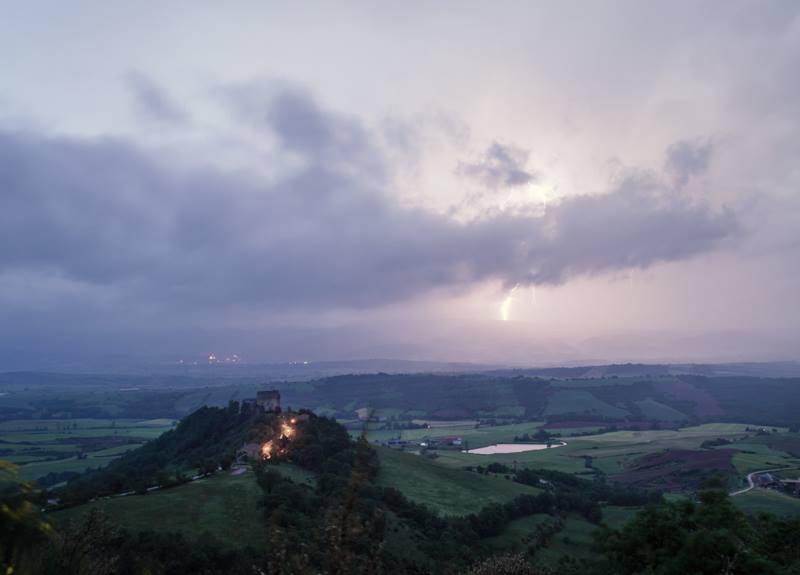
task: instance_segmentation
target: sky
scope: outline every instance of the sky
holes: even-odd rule
[[[170,362],[236,354],[248,362],[388,358],[530,365],[623,361],[800,361],[800,3],[785,1],[691,1],[311,3],[35,1],[6,4],[0,30],[0,365],[31,367],[101,358]]]

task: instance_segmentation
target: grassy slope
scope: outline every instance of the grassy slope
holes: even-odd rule
[[[519,467],[552,469],[563,472],[580,474],[587,471],[582,458],[574,456],[574,452],[583,446],[585,448],[588,444],[575,441],[563,447],[555,447],[543,450],[506,454],[497,454],[487,455],[473,454],[451,451],[442,451],[437,462],[450,467],[483,466],[493,462],[502,463],[509,466],[517,465]]]
[[[564,528],[553,536],[552,540],[548,546],[537,551],[536,558],[546,563],[554,563],[564,555],[577,558],[588,558],[594,556],[591,547],[593,540],[593,533],[598,527],[576,515],[570,515],[565,522]],[[486,542],[492,549],[516,552],[525,552],[530,544],[529,538],[538,524],[551,518],[546,515],[541,514],[521,518],[510,523],[503,533],[498,536],[490,538]]]
[[[461,515],[478,511],[489,503],[495,502],[502,503],[522,493],[538,493],[536,489],[515,483],[500,477],[486,476],[442,465],[436,461],[417,455],[397,451],[386,448],[377,448],[381,464],[378,480],[379,485],[395,487],[412,500],[426,505],[443,515]]]
[[[590,558],[596,555],[592,550],[593,534],[598,527],[577,516],[570,516],[566,521],[564,529],[555,535],[551,544],[546,548],[541,550],[538,555],[544,562],[554,562],[564,555],[575,558]]]
[[[511,521],[500,535],[489,538],[484,542],[491,548],[497,550],[505,550],[513,552],[522,552],[526,550],[529,544],[529,538],[534,531],[537,525],[546,521],[552,517],[546,514],[536,514]]]
[[[758,513],[765,512],[777,515],[796,515],[800,514],[800,498],[795,498],[772,490],[756,488],[750,491],[731,498],[735,505],[747,513]]]
[[[99,500],[80,506],[51,514],[51,518],[57,522],[74,519],[93,508],[98,508],[109,514],[116,523],[132,531],[155,530],[167,532],[178,531],[194,539],[207,531],[219,540],[234,546],[264,547],[266,539],[266,529],[258,504],[261,494],[252,472],[249,471],[236,477],[226,473],[170,489],[153,492],[149,494]]]
[[[571,413],[578,414],[588,412],[598,415],[610,417],[624,417],[630,414],[625,410],[611,405],[597,398],[589,392],[584,390],[576,390],[566,389],[557,391],[553,394],[549,400],[545,411],[545,415],[551,415]]]
[[[221,541],[235,545],[261,547],[265,539],[264,525],[257,505],[261,493],[251,471],[239,476],[220,473],[213,477],[174,488],[148,494],[98,500],[78,507],[52,513],[51,519],[58,522],[74,519],[93,508],[104,509],[119,525],[134,531],[142,530],[179,531],[194,539],[207,532]],[[477,511],[489,503],[507,501],[522,493],[537,493],[536,489],[509,481],[501,477],[487,476],[442,466],[424,457],[378,448],[382,467],[378,480],[380,484],[394,486],[414,500],[428,505],[439,513],[455,515]],[[298,482],[314,483],[308,473],[284,463],[276,469]]]
[[[734,466],[739,474],[743,476],[751,472],[756,471],[775,468],[795,466],[800,466],[800,459],[791,456],[783,452],[772,450],[762,445],[756,445],[744,443],[737,443],[733,447],[748,451],[748,453],[738,453],[734,456],[733,461]]]
[[[635,402],[641,411],[644,417],[650,419],[656,419],[662,421],[681,421],[688,418],[685,414],[669,406],[650,398],[644,400]]]

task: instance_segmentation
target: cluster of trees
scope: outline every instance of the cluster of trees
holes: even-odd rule
[[[514,442],[549,442],[553,436],[549,433],[543,428],[540,428],[532,435],[525,433],[520,436],[514,436]]]
[[[367,444],[356,444],[335,457],[351,467],[352,480],[344,490],[327,493],[294,484],[274,467],[264,465],[259,471],[260,482],[272,475],[277,481],[265,486],[265,515],[270,527],[268,554],[223,548],[210,537],[191,542],[176,534],[128,533],[115,528],[96,511],[62,532],[49,537],[47,546],[40,546],[23,564],[34,573],[80,573],[132,575],[141,573],[202,574],[287,574],[406,573],[467,573],[471,575],[712,575],[796,575],[800,570],[800,548],[796,543],[800,519],[784,519],[768,516],[749,519],[734,507],[723,490],[702,491],[697,500],[647,506],[621,529],[599,528],[592,559],[562,561],[555,570],[535,564],[534,553],[558,531],[563,523],[557,514],[532,533],[529,552],[516,555],[494,555],[481,546],[482,538],[501,532],[505,523],[498,515],[553,511],[554,494],[520,497],[513,506],[493,506],[466,518],[439,518],[393,489],[376,489],[368,477],[375,464]],[[25,541],[44,540],[34,523],[29,524],[35,535]]]
[[[418,424],[411,421],[404,421],[391,419],[386,424],[385,429],[394,430],[406,430],[421,429],[425,429],[429,427],[427,424]]]
[[[702,442],[700,446],[702,448],[711,448],[726,445],[732,444],[732,441],[728,439],[722,437],[711,440],[707,440]]]
[[[491,473],[496,474],[508,474],[513,473],[512,468],[504,464],[497,462],[493,462],[485,466],[480,465],[476,466],[466,466],[465,469],[469,471],[473,471],[482,474],[487,474]]]
[[[96,497],[117,494],[128,491],[141,492],[152,486],[170,487],[188,481],[187,470],[196,470],[200,473],[212,472],[220,467],[229,468],[238,450],[256,421],[257,415],[239,410],[238,405],[232,405],[227,408],[202,407],[181,421],[176,428],[166,432],[157,438],[111,462],[107,467],[91,471],[71,479],[64,488],[56,493],[65,506],[75,505]]]
[[[752,575],[795,575],[800,572],[800,547],[797,543],[797,535],[800,531],[800,518],[782,519],[766,515],[750,520],[734,506],[724,491],[715,489],[701,492],[698,501],[687,501],[647,507],[619,530],[607,529],[600,532],[598,546],[604,557],[594,570],[596,574],[606,573],[629,575],[656,573],[660,575],[711,574]]]
[[[530,539],[529,560],[537,549],[548,544],[568,514],[577,513],[596,523],[602,520],[601,503],[608,502],[618,505],[660,504],[660,495],[606,484],[602,478],[590,481],[559,472],[522,470],[516,473],[504,464],[493,463],[484,468],[487,472],[514,474],[514,480],[546,489],[543,493],[521,495],[504,504],[490,504],[479,512],[462,517],[440,517],[424,506],[411,501],[395,489],[378,486],[374,481],[378,468],[378,460],[373,449],[364,441],[352,442],[334,421],[312,416],[299,435],[305,439],[292,445],[288,459],[316,473],[317,488],[296,483],[282,474],[280,466],[267,462],[256,466],[258,481],[264,493],[263,507],[276,557],[263,566],[266,573],[278,573],[288,559],[296,572],[357,573],[363,565],[367,572],[408,573],[443,573],[463,571],[480,558],[491,555],[486,539],[500,535],[513,520],[536,514],[546,514],[552,517]],[[347,569],[338,571],[336,565],[347,565]]]
[[[553,470],[539,469],[521,469],[516,473],[514,480],[521,483],[538,487],[546,486],[554,490],[559,498],[570,500],[576,509],[600,508],[601,504],[606,504],[620,506],[641,506],[653,504],[657,505],[663,502],[663,497],[661,493],[655,491],[637,488],[626,485],[607,482],[603,474],[595,475],[590,481],[574,475]],[[596,516],[597,511],[587,511],[584,515],[591,520],[589,516]]]
[[[313,415],[298,431],[298,440],[292,443],[288,459],[316,474],[316,488],[296,483],[281,473],[281,467],[269,461],[255,466],[257,480],[263,491],[263,507],[270,534],[271,556],[262,567],[266,573],[283,573],[290,562],[293,572],[352,573],[443,573],[465,571],[477,558],[490,553],[481,549],[481,540],[500,534],[512,520],[532,514],[564,512],[556,494],[522,495],[503,505],[490,505],[478,513],[456,518],[442,518],[424,506],[410,501],[398,490],[377,485],[374,480],[380,463],[374,450],[365,440],[352,441],[337,422]]]
[[[749,520],[732,505],[723,491],[705,491],[695,502],[665,503],[659,494],[606,483],[602,475],[589,480],[556,471],[523,469],[516,472],[503,464],[491,463],[485,471],[513,475],[513,480],[542,489],[542,493],[521,495],[503,504],[490,504],[479,512],[461,517],[441,517],[395,490],[377,484],[378,454],[365,440],[352,440],[345,429],[333,420],[309,414],[297,423],[297,434],[283,458],[315,475],[315,486],[294,482],[279,461],[255,462],[253,468],[262,493],[261,506],[267,539],[264,550],[227,548],[209,537],[193,542],[177,534],[148,532],[128,533],[113,526],[101,513],[93,512],[76,523],[54,530],[40,518],[27,493],[18,490],[2,496],[0,531],[1,571],[20,573],[90,573],[98,575],[136,575],[144,573],[197,574],[213,573],[286,575],[290,574],[455,573],[526,575],[550,573],[535,565],[538,550],[548,545],[569,515],[579,514],[599,526],[594,559],[560,563],[558,575],[718,574],[745,575],[797,575],[800,571],[800,547],[795,544],[800,521],[765,517]],[[211,461],[245,441],[275,436],[281,423],[276,416],[245,413],[233,404],[227,409],[206,409],[196,412],[175,429],[140,450],[125,465],[151,464],[141,452],[160,462],[155,445],[183,461]],[[502,534],[513,520],[536,514],[550,516],[531,531],[525,555],[494,557],[495,549],[487,540]],[[619,530],[601,526],[603,504],[645,507],[633,520]],[[116,477],[93,472],[84,480]]]

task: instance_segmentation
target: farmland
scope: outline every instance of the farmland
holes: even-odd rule
[[[773,490],[756,488],[741,495],[732,498],[737,507],[748,513],[754,514],[761,513],[769,513],[777,515],[800,515],[800,499],[777,492]]]
[[[699,415],[739,410],[728,391],[724,395],[708,377],[682,380],[680,376],[549,379],[482,375],[377,374],[333,377],[315,381],[275,383],[286,404],[311,407],[350,423],[354,437],[364,432],[370,442],[381,443],[393,438],[416,441],[429,437],[458,436],[470,449],[532,436],[542,429],[567,441],[567,446],[534,452],[489,456],[439,450],[436,464],[443,468],[458,469],[495,462],[522,467],[545,468],[586,476],[601,473],[615,480],[641,480],[678,489],[685,478],[692,486],[710,472],[723,475],[732,487],[738,486],[749,471],[797,463],[798,441],[778,419],[703,422]],[[31,376],[0,377],[5,395],[0,398],[0,407],[49,416],[13,419],[0,423],[0,456],[21,466],[23,477],[51,484],[88,468],[101,467],[128,450],[171,428],[175,420],[163,412],[178,416],[206,404],[221,405],[255,395],[259,385],[247,380],[223,380],[211,386],[210,381],[186,378],[94,377],[84,379],[44,377],[40,382]],[[635,472],[666,451],[698,451],[696,455],[648,471],[647,478]],[[125,414],[145,412],[152,417],[74,417],[102,398],[103,409]],[[749,398],[751,386],[760,384],[757,378],[738,378],[734,387]],[[708,449],[734,449],[731,460],[723,462]],[[797,387],[792,380],[770,380],[769,386]],[[703,447],[704,443],[722,440],[733,444]],[[68,408],[72,417],[54,417]],[[682,477],[695,466],[695,477]],[[763,424],[769,426],[762,434],[757,433]]]
[[[379,485],[395,487],[412,500],[426,505],[442,515],[462,515],[478,511],[486,505],[494,502],[503,503],[522,493],[537,493],[536,489],[509,481],[501,477],[481,475],[463,470],[441,465],[434,460],[421,456],[394,451],[386,448],[378,448],[381,465],[378,480]]]
[[[94,375],[31,373],[0,374],[0,417],[7,419],[131,419],[180,418],[203,405],[220,406],[252,396],[265,385],[279,389],[287,406],[304,407],[348,421],[368,413],[382,421],[408,422],[416,419],[440,421],[490,419],[504,422],[545,421],[551,424],[567,420],[582,421],[588,426],[603,427],[610,423],[659,422],[664,425],[733,421],[784,426],[798,424],[795,406],[800,402],[800,377],[711,376],[683,373],[687,368],[669,370],[669,366],[607,366],[600,368],[569,368],[567,380],[554,375],[560,370],[527,370],[523,371],[450,374],[374,374],[340,375],[304,381],[277,378],[266,382],[248,369],[237,375],[236,371],[208,372],[201,375]],[[714,372],[707,368],[697,372]]]
[[[11,420],[0,423],[0,457],[19,465],[24,478],[34,480],[53,474],[54,480],[66,473],[79,473],[91,468],[103,467],[121,454],[138,446],[172,428],[175,420],[167,419],[95,419],[89,418],[67,419],[59,418],[42,420]]]
[[[591,475],[600,471],[612,479],[671,489],[696,488],[699,481],[710,474],[724,477],[731,486],[739,485],[749,471],[774,467],[800,465],[800,460],[789,453],[769,448],[765,443],[788,440],[797,435],[780,429],[766,436],[748,430],[745,424],[720,423],[665,430],[621,431],[571,437],[565,437],[567,445],[544,450],[509,454],[482,455],[466,453],[456,450],[440,450],[435,464],[455,468],[472,467],[496,462],[511,466],[550,469],[581,475]],[[517,425],[491,427],[486,443],[509,442],[524,429]],[[480,443],[470,433],[478,430],[471,429],[463,432],[464,439],[469,439],[471,447]],[[458,428],[436,428],[435,434],[458,433]],[[713,447],[702,447],[707,442],[717,442],[722,439],[727,442]],[[413,430],[415,436],[422,437],[432,430]]]
[[[564,556],[576,561],[599,561],[603,553],[592,544],[603,523],[619,527],[649,504],[696,497],[704,485],[720,485],[731,493],[745,486],[747,473],[770,468],[800,469],[800,435],[789,417],[729,419],[723,415],[738,408],[702,380],[682,381],[679,376],[548,379],[484,374],[399,376],[378,374],[275,383],[285,406],[310,407],[332,419],[314,418],[316,430],[300,445],[297,460],[230,473],[227,466],[261,418],[241,405],[266,384],[226,381],[194,387],[187,381],[169,388],[142,385],[106,390],[110,401],[99,413],[91,404],[103,395],[96,380],[76,389],[91,391],[84,397],[60,387],[56,395],[70,398],[64,411],[48,392],[36,397],[30,386],[0,398],[12,398],[21,417],[0,421],[1,457],[20,466],[22,477],[49,491],[38,495],[56,529],[63,529],[92,510],[102,511],[112,523],[145,541],[161,541],[167,550],[176,532],[190,545],[202,542],[205,549],[259,555],[276,528],[293,531],[295,544],[336,517],[343,495],[367,478],[369,485],[357,494],[357,509],[383,509],[387,552],[423,564],[438,553],[432,538],[463,533],[478,555],[516,551],[549,565],[562,565]],[[757,487],[732,498],[734,504],[748,514],[800,515],[800,498]],[[347,445],[348,432],[351,439],[362,437],[372,446],[368,476],[346,471],[357,460],[328,454],[322,466],[318,459],[328,448]],[[549,448],[511,453],[476,454],[465,451],[507,442],[517,447],[548,442]],[[86,469],[108,468],[77,476]],[[208,403],[226,409],[207,409]]]

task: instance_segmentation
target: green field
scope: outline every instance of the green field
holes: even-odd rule
[[[591,548],[593,540],[593,534],[599,527],[576,515],[571,515],[566,518],[563,529],[553,535],[549,544],[545,547],[537,550],[535,557],[546,564],[554,564],[564,555],[576,558],[589,558],[593,556]],[[537,525],[552,519],[549,515],[538,514],[521,518],[511,522],[499,536],[490,538],[485,542],[492,549],[516,552],[525,552],[531,542],[531,536]]]
[[[553,518],[549,515],[545,514],[537,514],[524,517],[511,521],[506,527],[500,535],[486,539],[485,544],[494,549],[515,552],[524,552],[530,544],[530,538],[537,526]]]
[[[736,444],[736,448],[746,449],[748,453],[737,453],[733,459],[733,463],[738,473],[743,476],[754,471],[776,468],[794,466],[800,466],[800,459],[791,456],[783,452],[772,450],[764,446],[757,446],[745,444]]]
[[[440,456],[437,460],[440,464],[452,467],[462,468],[470,466],[486,465],[493,462],[497,462],[510,466],[533,468],[544,468],[571,473],[581,474],[587,472],[583,458],[575,456],[575,452],[584,448],[589,445],[576,440],[565,446],[542,450],[507,454],[493,454],[489,455],[473,454],[454,451],[442,451],[438,452]]]
[[[476,422],[470,421],[443,422],[438,421],[430,429],[390,430],[379,430],[367,432],[366,436],[369,441],[386,441],[390,439],[397,438],[408,440],[420,440],[428,437],[459,436],[465,440],[469,449],[481,447],[497,443],[512,442],[515,436],[521,436],[526,433],[532,436],[545,422],[528,422],[516,424],[492,426],[488,425],[476,426]]]
[[[588,522],[581,517],[573,514],[566,521],[563,529],[555,534],[548,548],[538,550],[538,556],[548,562],[558,559],[561,554],[573,555],[575,551],[572,546],[579,546],[587,550],[591,542],[592,534],[598,527]],[[512,521],[500,535],[487,539],[486,544],[494,549],[515,552],[526,552],[529,545],[536,526],[554,518],[545,514],[537,514]],[[641,508],[608,506],[603,508],[603,522],[611,527],[619,527],[636,514]]]
[[[574,558],[590,558],[596,555],[592,550],[594,538],[593,534],[597,530],[596,526],[582,518],[575,516],[571,516],[566,519],[564,529],[554,536],[551,545],[537,552],[537,557],[544,562],[556,563],[562,556],[568,556]]]
[[[703,442],[723,438],[732,442],[719,447],[753,452],[734,455],[733,463],[740,480],[750,471],[768,468],[800,464],[800,460],[784,452],[769,448],[765,443],[783,435],[779,433],[761,437],[745,430],[746,424],[719,423],[676,429],[634,431],[629,430],[577,437],[563,437],[568,445],[544,450],[507,454],[479,455],[450,450],[438,451],[437,464],[458,468],[481,465],[496,462],[511,466],[535,468],[544,468],[582,475],[592,472],[585,466],[585,457],[591,457],[591,466],[610,476],[622,473],[631,462],[642,456],[667,450],[700,450]],[[482,439],[470,440],[470,448],[484,444],[508,441],[520,432],[521,426],[497,426],[489,429],[491,434]]]
[[[769,513],[776,515],[796,515],[800,514],[800,498],[796,498],[768,489],[755,488],[745,493],[735,496],[731,498],[735,505],[748,514]]]
[[[73,472],[82,472],[90,468],[102,467],[123,453],[132,449],[172,428],[175,423],[173,419],[95,419],[85,418],[69,419],[52,419],[11,420],[0,423],[0,458],[20,465],[22,476],[29,480],[36,480],[50,473]],[[82,453],[86,458],[77,458]]]
[[[395,487],[415,502],[424,504],[442,515],[462,515],[478,511],[491,502],[503,503],[522,493],[538,493],[536,489],[507,480],[501,477],[489,476],[450,467],[440,464],[439,459],[433,460],[422,456],[380,447],[376,448],[380,458],[380,468],[377,483],[381,485]]]
[[[220,541],[238,547],[249,546],[262,549],[266,542],[266,526],[258,503],[262,494],[252,472],[236,476],[220,473],[212,477],[162,491],[155,491],[145,495],[135,495],[98,500],[81,506],[48,514],[54,522],[59,523],[76,518],[92,509],[100,509],[107,513],[116,524],[133,531],[154,530],[164,532],[179,531],[194,539],[207,532]]]

